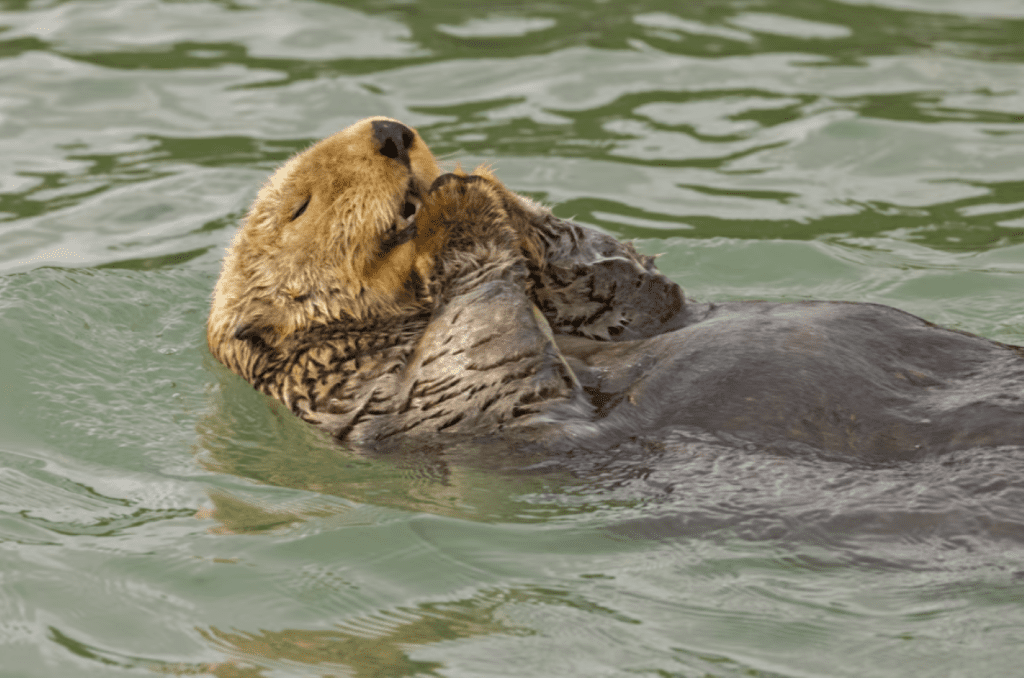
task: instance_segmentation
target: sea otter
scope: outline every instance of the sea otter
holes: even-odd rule
[[[261,190],[226,256],[207,324],[211,354],[256,387],[341,440],[364,444],[421,436],[494,436],[562,449],[595,449],[685,426],[761,444],[801,446],[863,458],[888,459],[980,445],[1024,445],[1024,349],[937,326],[896,309],[874,304],[835,302],[696,303],[629,244],[555,216],[549,210],[508,190],[488,171],[442,173],[419,133],[395,120],[379,117],[362,120],[288,160]]]

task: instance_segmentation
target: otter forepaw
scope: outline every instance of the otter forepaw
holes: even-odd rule
[[[499,247],[518,248],[518,235],[511,225],[508,212],[505,207],[505,188],[485,176],[450,173],[439,176],[433,183],[428,193],[424,208],[418,222],[446,236],[448,250],[467,250],[478,244],[485,243]]]

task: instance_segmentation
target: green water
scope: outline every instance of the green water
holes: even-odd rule
[[[760,0],[676,3],[654,0],[549,3],[82,0],[59,2],[7,0],[0,13],[0,676],[490,676],[811,677],[815,676],[1015,676],[1024,660],[1024,449],[970,451],[906,465],[867,468],[682,437],[659,448],[561,461],[495,458],[484,449],[452,448],[370,459],[335,446],[233,376],[206,353],[203,323],[223,249],[266,175],[292,153],[366,115],[387,114],[416,127],[447,167],[488,162],[511,188],[551,204],[557,213],[632,239],[696,299],[842,299],[890,304],[938,323],[1024,345],[1024,3],[1020,0]]]

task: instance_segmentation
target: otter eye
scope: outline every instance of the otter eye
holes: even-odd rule
[[[311,200],[311,196],[306,198],[304,202],[300,205],[292,215],[291,220],[293,221],[299,217],[304,213],[308,206]]]
[[[406,201],[403,207],[402,217],[407,219],[412,216],[416,213],[416,207],[413,203]]]

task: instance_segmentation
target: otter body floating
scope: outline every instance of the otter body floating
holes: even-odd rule
[[[372,443],[404,436],[464,435],[505,437],[560,448],[592,449],[682,426],[727,433],[761,444],[793,443],[863,458],[889,459],[981,445],[1024,445],[1024,349],[937,326],[887,306],[838,302],[695,303],[631,245],[557,217],[548,210],[506,189],[487,169],[444,175],[417,132],[392,119],[372,118],[357,123],[292,158],[265,184],[227,254],[214,294],[207,339],[214,356],[261,391],[280,400],[297,415],[347,442]]]

